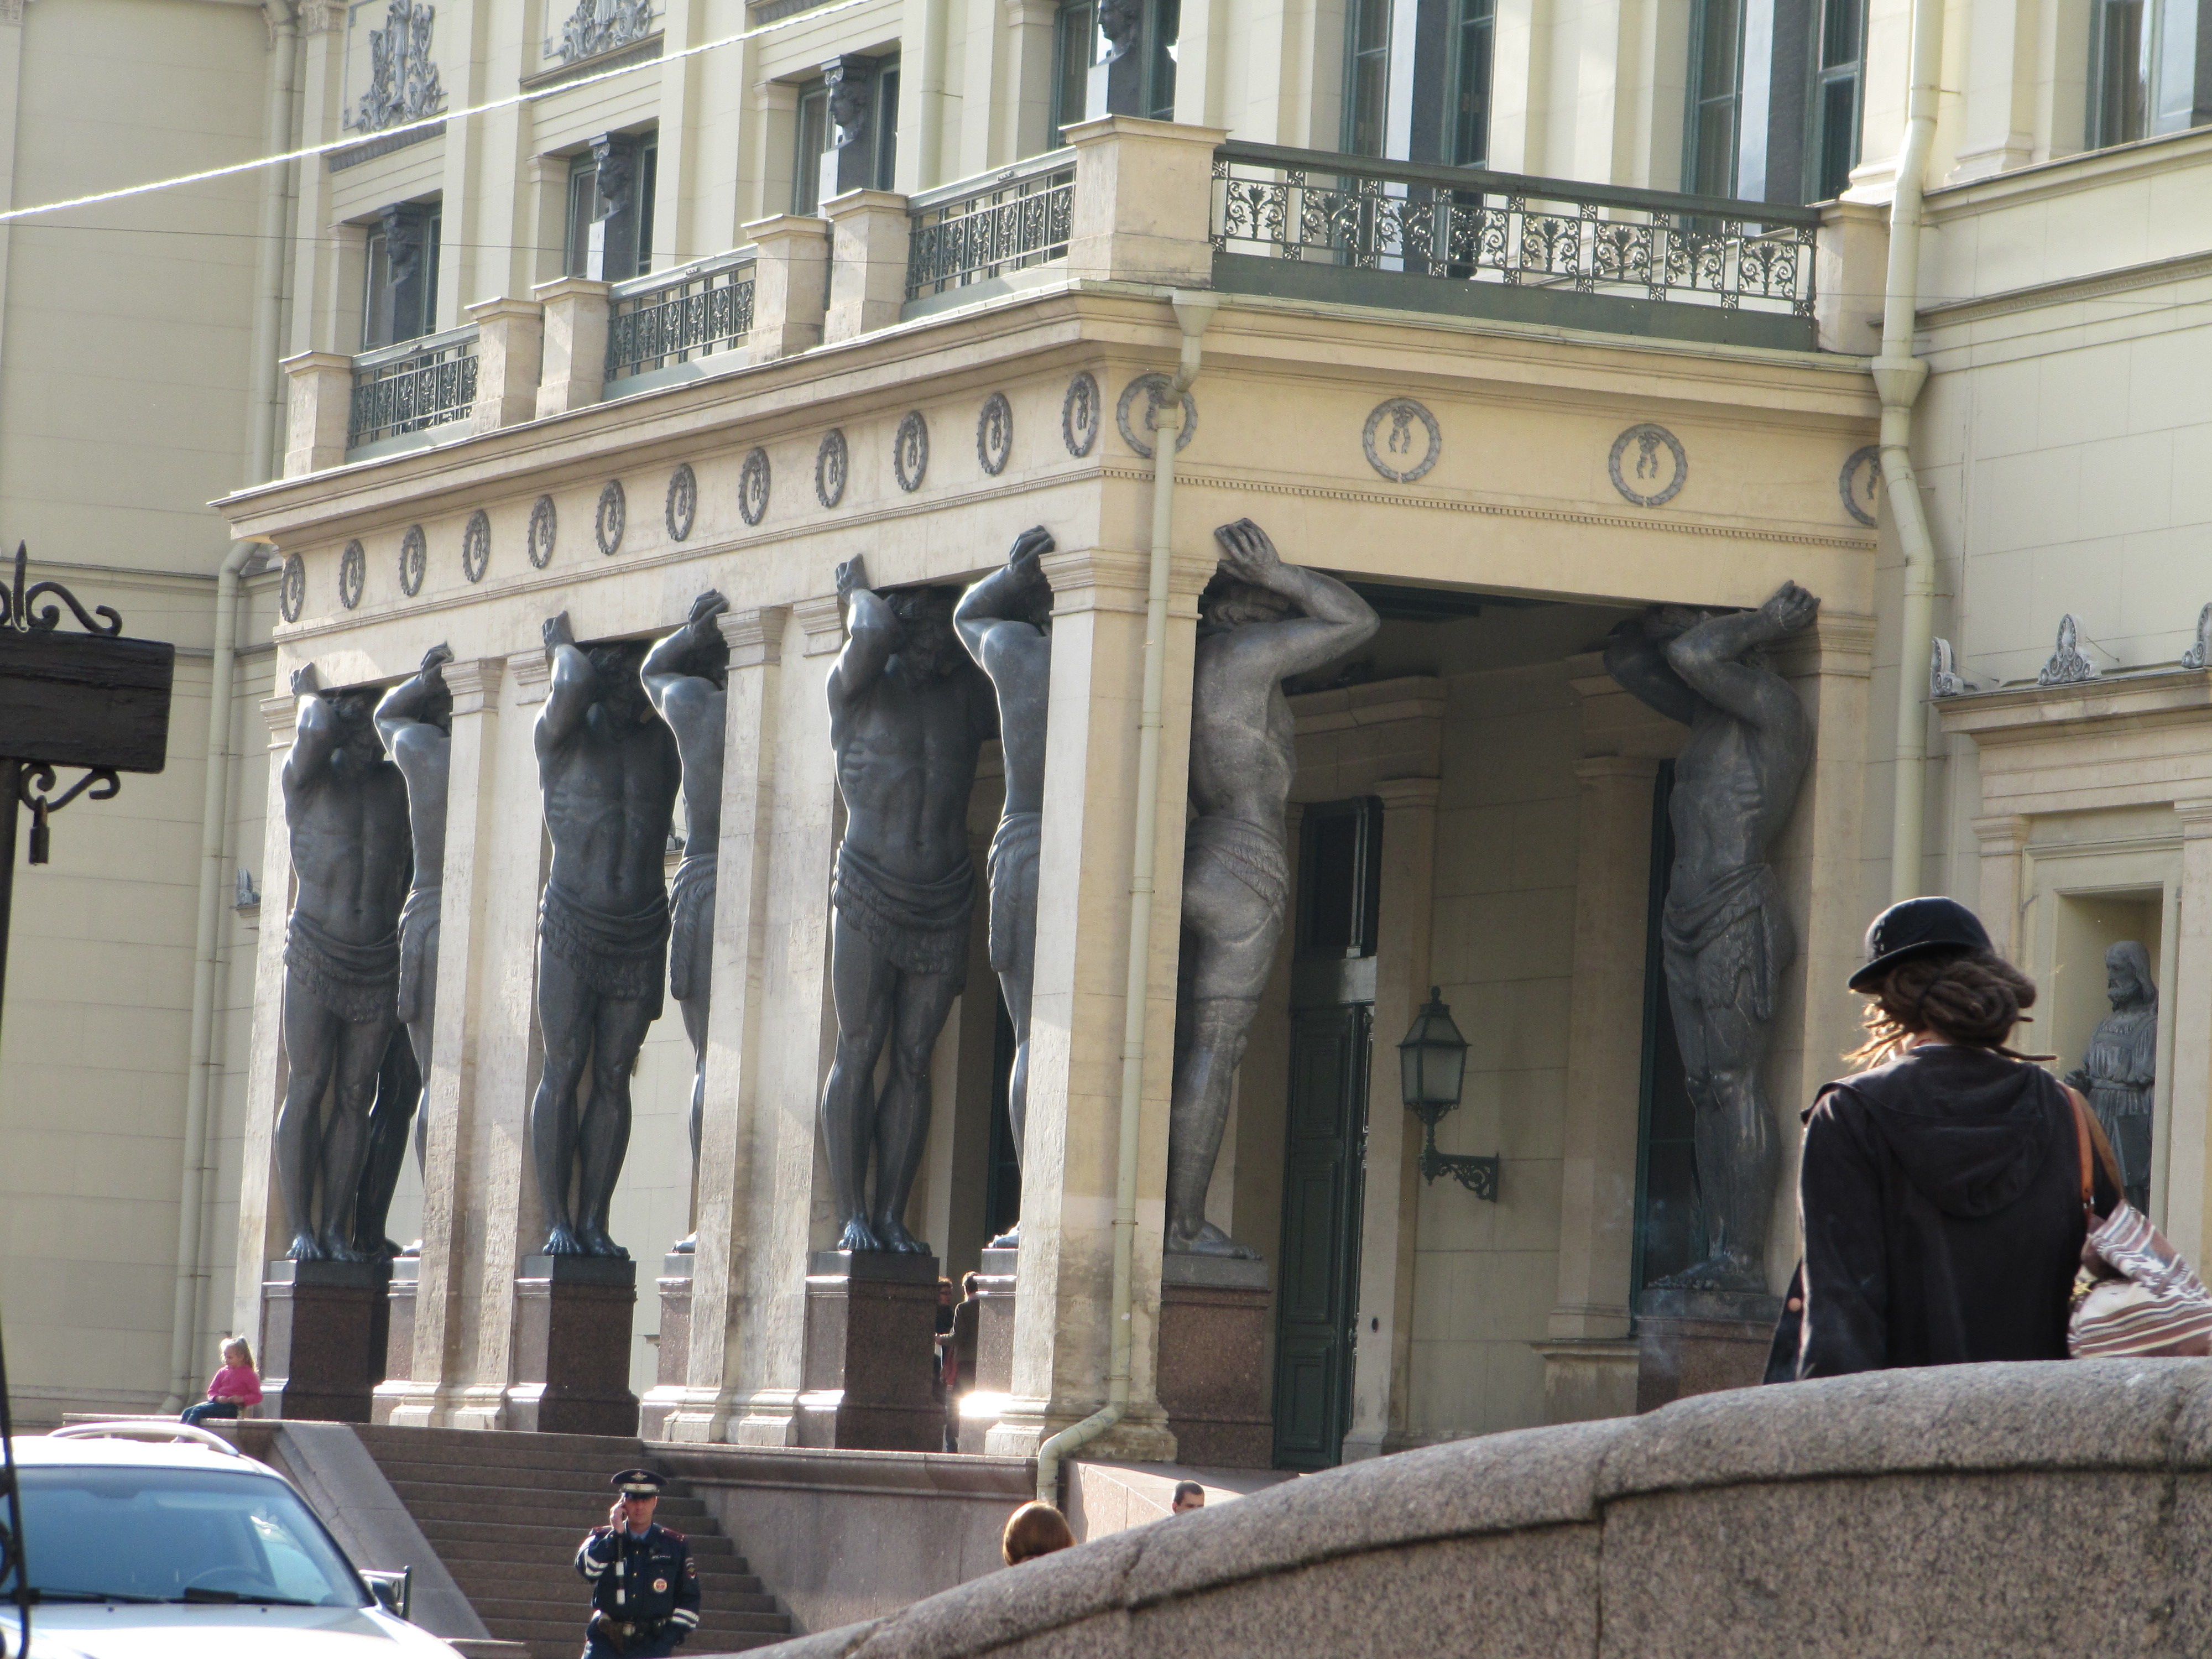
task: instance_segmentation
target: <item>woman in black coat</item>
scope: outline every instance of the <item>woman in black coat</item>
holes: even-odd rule
[[[1863,1069],[1826,1089],[1807,1115],[1799,1195],[1805,1258],[1790,1301],[1802,1304],[1793,1352],[1786,1314],[1769,1380],[1933,1364],[2066,1358],[2070,1293],[2086,1231],[2075,1109],[2062,1084],[2007,1043],[2037,994],[2032,981],[1996,955],[1977,917],[1952,900],[1926,896],[1891,907],[1869,930],[1869,962],[1849,983],[1867,996],[1867,1042],[1850,1057]],[[2120,1196],[2101,1168],[2095,1170],[2096,1211],[2106,1214]]]

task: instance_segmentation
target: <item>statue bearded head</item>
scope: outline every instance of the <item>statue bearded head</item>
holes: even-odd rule
[[[340,750],[347,761],[355,765],[374,765],[385,758],[385,752],[373,719],[380,693],[366,688],[323,693],[323,696],[337,720]]]
[[[1201,631],[1223,632],[1243,624],[1279,622],[1300,614],[1293,602],[1285,596],[1261,586],[1217,573],[1200,594],[1199,606]]]
[[[959,590],[950,586],[927,586],[891,591],[882,595],[884,604],[902,625],[896,654],[909,672],[924,679],[943,678],[969,660],[952,628],[951,617]]]
[[[625,641],[592,646],[586,650],[598,681],[597,702],[618,721],[637,721],[652,716],[652,708],[638,672],[648,648],[643,642]]]
[[[2155,995],[2147,949],[2141,943],[2130,940],[2114,944],[2106,953],[2108,997],[2116,1012],[2137,1008],[2151,1004]]]

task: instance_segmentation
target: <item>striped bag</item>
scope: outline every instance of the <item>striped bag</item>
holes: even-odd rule
[[[2212,1293],[2150,1220],[2124,1200],[2100,1223],[2094,1212],[2092,1120],[2080,1093],[2067,1090],[2075,1115],[2084,1211],[2089,1231],[2073,1293],[2068,1336],[2069,1354],[2079,1358],[2212,1355]],[[2120,1184],[2110,1151],[2099,1133],[2097,1148],[2116,1187]]]

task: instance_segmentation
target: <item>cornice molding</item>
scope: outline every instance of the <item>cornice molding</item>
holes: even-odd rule
[[[835,653],[842,648],[845,634],[842,602],[836,595],[800,600],[788,606],[791,614],[799,623],[805,639],[801,655],[810,658]]]
[[[783,635],[792,611],[787,606],[766,606],[749,610],[726,611],[717,617],[717,626],[730,649],[729,667],[732,671],[780,664]]]

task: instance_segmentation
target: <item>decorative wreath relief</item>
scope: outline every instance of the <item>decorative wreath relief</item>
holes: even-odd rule
[[[1869,445],[1853,452],[1844,463],[1838,477],[1838,489],[1844,507],[1856,521],[1870,527],[1876,526],[1881,482],[1879,447]]]
[[[920,487],[926,474],[929,452],[927,428],[921,412],[914,410],[902,417],[894,439],[894,464],[896,478],[902,490],[910,494]]]
[[[549,564],[554,551],[557,531],[557,515],[553,500],[550,495],[542,495],[533,506],[527,527],[527,551],[532,567],[542,569]]]
[[[303,608],[306,580],[304,562],[297,552],[286,555],[283,564],[279,588],[280,613],[287,624],[298,622]]]
[[[1441,430],[1436,417],[1422,404],[1409,398],[1393,398],[1378,404],[1368,417],[1362,437],[1366,459],[1380,475],[1394,482],[1410,484],[1431,471],[1441,456]]]
[[[680,542],[687,538],[694,526],[697,501],[696,477],[689,463],[682,463],[672,472],[667,489],[665,507],[665,523],[671,539]]]
[[[995,477],[1002,474],[1011,457],[1012,418],[1010,404],[1003,393],[994,392],[986,400],[979,416],[976,441],[978,459],[986,475]]]
[[[603,556],[612,556],[619,550],[626,523],[626,497],[619,480],[610,480],[603,489],[597,504],[594,529],[597,544]]]
[[[480,580],[487,568],[490,545],[490,533],[488,514],[483,509],[477,509],[465,525],[462,545],[462,562],[465,579],[472,584]]]
[[[1141,458],[1151,459],[1154,449],[1149,436],[1152,417],[1172,388],[1169,376],[1152,373],[1133,380],[1122,392],[1117,405],[1117,427],[1125,441]],[[1186,392],[1182,397],[1183,422],[1176,445],[1178,453],[1188,447],[1194,436],[1199,416],[1194,396]],[[1146,401],[1141,420],[1132,420],[1133,407],[1140,395]]]
[[[1687,464],[1685,448],[1673,433],[1656,424],[1644,423],[1628,428],[1615,440],[1609,456],[1609,474],[1615,487],[1629,502],[1649,508],[1662,506],[1674,499],[1686,481]],[[1632,445],[1633,460],[1627,459]]]
[[[426,536],[421,525],[410,526],[404,536],[399,555],[399,579],[403,593],[410,598],[419,594],[424,580],[427,561]]]
[[[747,454],[742,465],[739,480],[739,506],[741,517],[747,526],[757,526],[762,521],[769,507],[772,479],[769,459],[763,447],[756,447]]]
[[[848,453],[845,437],[841,429],[833,428],[820,441],[815,471],[815,489],[818,501],[824,508],[834,508],[841,502],[846,486],[848,470]]]
[[[1089,371],[1079,372],[1070,382],[1063,400],[1062,423],[1064,442],[1071,455],[1079,459],[1089,455],[1095,444],[1100,429],[1101,398],[1097,381]]]
[[[364,548],[361,541],[355,539],[347,544],[341,556],[339,571],[339,589],[342,603],[348,611],[356,607],[362,597],[365,582],[366,562]]]

